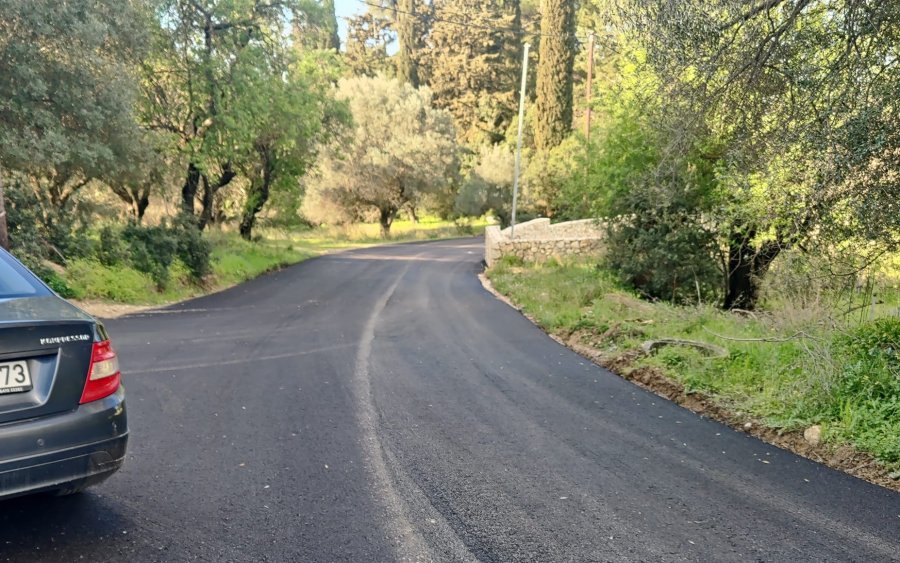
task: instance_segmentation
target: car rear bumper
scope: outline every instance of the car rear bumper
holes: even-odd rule
[[[73,411],[44,418],[0,425],[0,499],[43,491],[92,485],[103,481],[122,466],[124,460],[128,438],[127,420],[125,410],[124,391],[120,388],[117,392],[106,398],[84,405]]]

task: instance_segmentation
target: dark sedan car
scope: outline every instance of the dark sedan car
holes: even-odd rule
[[[128,437],[124,395],[117,358],[102,324],[56,295],[8,253],[0,249],[0,499],[36,492],[48,491],[70,494],[103,481],[122,466]]]

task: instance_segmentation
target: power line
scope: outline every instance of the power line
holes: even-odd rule
[[[538,32],[530,32],[526,30],[506,27],[497,27],[474,23],[470,21],[452,20],[444,18],[430,17],[429,20],[444,23],[466,27],[472,29],[479,29],[489,31],[495,31],[522,36],[534,37],[573,38],[579,44],[585,40],[576,34],[546,34]],[[386,6],[366,0],[356,0],[360,3],[368,6],[406,15],[411,15],[424,22],[426,21],[424,15],[402,10],[393,6]]]

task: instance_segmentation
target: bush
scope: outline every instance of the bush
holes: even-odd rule
[[[187,268],[193,281],[200,284],[211,272],[211,259],[212,247],[210,243],[195,226],[191,218],[179,218],[172,229],[172,233],[176,240],[176,252],[178,257]]]
[[[146,227],[130,223],[123,231],[123,237],[128,242],[131,254],[131,263],[135,269],[150,276],[159,290],[165,290],[169,280],[169,269],[176,256],[178,243],[171,230],[164,225],[158,226]]]
[[[849,395],[870,400],[900,400],[900,318],[884,318],[860,326],[838,340],[838,349],[846,359],[845,368],[839,383],[843,395]]]
[[[96,248],[95,257],[103,265],[109,267],[125,264],[133,266],[136,270],[148,274],[156,282],[159,289],[164,289],[170,277],[170,269],[176,256],[186,268],[192,281],[198,283],[211,273],[211,245],[203,236],[191,220],[178,218],[171,227],[164,223],[159,226],[148,227],[132,224],[120,230],[109,226],[102,228],[99,233],[99,243]]]
[[[122,263],[126,261],[128,257],[128,250],[124,244],[121,231],[110,226],[105,226],[100,230],[99,237],[99,243],[96,249],[96,256],[100,263],[105,266],[114,266]]]
[[[703,225],[700,207],[688,188],[677,185],[668,190],[637,186],[617,202],[623,219],[610,222],[607,245],[607,262],[609,267],[618,274],[622,282],[647,297],[681,303],[715,300],[721,284],[721,278],[716,259],[716,233]]]

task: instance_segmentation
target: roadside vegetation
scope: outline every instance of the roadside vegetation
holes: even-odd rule
[[[872,455],[900,481],[900,368],[898,362],[900,219],[900,4],[865,0],[685,1],[643,0],[570,2],[541,1],[537,78],[525,133],[524,176],[518,216],[546,216],[556,220],[597,218],[606,234],[605,256],[585,263],[535,265],[504,262],[489,274],[498,288],[559,337],[601,352],[602,361],[624,373],[661,373],[733,414],[784,431],[812,429],[809,441],[851,445]],[[511,161],[503,141],[480,151],[460,190],[459,202],[490,205],[509,200]],[[566,40],[590,44],[593,33],[595,62]],[[640,350],[647,341],[691,340],[694,344],[657,342],[649,354]],[[548,79],[572,74],[575,85]],[[577,130],[557,127],[576,116]]]
[[[394,242],[432,240],[479,234],[487,223],[483,218],[462,224],[426,217],[417,222],[399,220],[387,242],[380,234],[380,225],[376,223],[306,229],[261,229],[263,237],[253,242],[243,240],[238,233],[216,230],[204,238],[204,262],[209,266],[198,275],[189,265],[190,256],[186,259],[177,252],[178,244],[159,249],[154,247],[147,252],[158,262],[145,263],[145,258],[127,254],[126,249],[134,247],[123,242],[111,250],[102,230],[97,238],[86,243],[88,249],[83,256],[70,260],[65,268],[59,267],[35,266],[48,283],[60,294],[72,299],[93,301],[97,300],[132,305],[157,305],[175,302],[232,286],[269,272],[327,253]],[[158,233],[152,240],[169,244]],[[166,255],[173,247],[177,251],[170,256]],[[160,273],[166,262],[165,274]]]
[[[650,367],[683,385],[686,393],[702,393],[726,409],[734,421],[756,421],[782,431],[802,431],[819,424],[823,440],[835,446],[847,443],[873,455],[890,472],[900,477],[900,301],[900,279],[895,272],[882,278],[876,289],[809,287],[819,282],[813,274],[801,280],[791,272],[773,272],[771,281],[763,288],[764,307],[755,313],[724,311],[716,303],[680,305],[646,299],[625,287],[611,271],[593,261],[560,263],[553,260],[538,266],[505,259],[488,272],[494,287],[509,297],[546,330],[570,345],[596,351],[599,362],[624,375]],[[685,341],[647,353],[641,348],[648,342]],[[725,355],[706,349],[706,343],[724,349]],[[818,294],[814,303],[807,300],[811,294]]]

